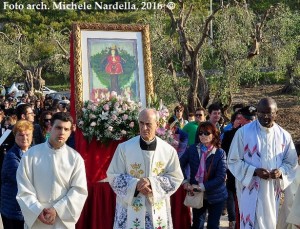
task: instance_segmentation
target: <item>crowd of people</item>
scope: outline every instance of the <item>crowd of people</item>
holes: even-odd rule
[[[3,225],[5,229],[31,228],[75,228],[75,224],[79,217],[87,195],[87,187],[84,162],[79,153],[74,150],[74,125],[73,120],[68,111],[70,102],[66,97],[61,100],[54,100],[48,96],[38,98],[32,93],[26,93],[20,98],[15,98],[13,92],[9,94],[0,96],[0,137],[1,141],[0,152],[1,178],[0,209]]]
[[[115,229],[132,228],[173,228],[178,229],[187,228],[200,229],[205,227],[211,229],[219,228],[221,216],[227,208],[230,229],[247,228],[279,228],[300,228],[299,213],[299,194],[300,174],[296,149],[290,134],[275,122],[278,110],[276,102],[271,98],[262,98],[257,106],[240,104],[234,106],[230,122],[225,124],[222,118],[221,106],[212,103],[207,109],[197,108],[184,118],[184,107],[180,105],[176,106],[171,115],[168,108],[164,107],[158,112],[154,109],[147,108],[141,111],[138,118],[140,135],[120,144],[117,148],[107,172],[107,178],[116,196]],[[4,228],[56,228],[74,228],[83,207],[87,194],[85,167],[81,156],[74,149],[72,134],[75,130],[72,118],[68,112],[68,107],[70,102],[67,98],[57,101],[49,97],[37,98],[31,94],[24,94],[17,102],[12,95],[0,96],[0,135],[5,137],[0,147],[1,179],[0,208]],[[203,191],[203,205],[198,208],[191,208],[184,205],[185,195],[193,195]],[[157,136],[157,130],[160,125],[171,131],[173,140],[170,145]],[[161,123],[159,112],[164,114],[166,121]]]

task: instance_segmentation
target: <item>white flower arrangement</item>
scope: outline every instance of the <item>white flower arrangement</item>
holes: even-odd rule
[[[96,101],[85,101],[82,109],[83,113],[81,117],[78,122],[78,126],[82,131],[84,136],[90,141],[94,138],[99,141],[103,143],[107,143],[111,140],[115,140],[128,139],[138,135],[139,131],[138,122],[138,115],[141,109],[141,104],[131,100],[130,98],[118,95],[115,91],[104,93],[100,93]]]

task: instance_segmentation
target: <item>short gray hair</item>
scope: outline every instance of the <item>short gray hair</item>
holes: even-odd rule
[[[152,113],[155,115],[155,119],[158,123],[159,121],[159,117],[160,119],[159,113],[156,109],[152,108],[146,108],[142,110],[141,110],[139,114],[139,118],[140,120],[140,116],[144,114],[145,113],[151,112]]]

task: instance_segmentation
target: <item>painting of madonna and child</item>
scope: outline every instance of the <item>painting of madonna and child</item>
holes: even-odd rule
[[[93,38],[89,38],[87,41],[87,53],[89,65],[88,73],[89,75],[89,96],[90,100],[96,101],[102,93],[114,91],[119,95],[126,96],[133,100],[143,102],[145,95],[144,73],[142,61],[143,57],[143,49],[138,47],[138,40],[134,39],[115,39]]]

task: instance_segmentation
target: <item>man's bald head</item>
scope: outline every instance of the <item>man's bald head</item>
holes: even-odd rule
[[[154,109],[150,108],[147,108],[143,109],[141,112],[140,110],[139,116],[139,120],[141,116],[149,116],[153,117],[156,121],[160,121],[159,120],[158,112]]]
[[[257,108],[258,112],[265,107],[271,107],[275,109],[277,113],[277,111],[278,109],[276,101],[272,98],[271,97],[268,97],[261,99],[258,104]]]
[[[258,120],[262,126],[269,128],[273,126],[274,123],[277,116],[277,110],[278,110],[276,101],[272,98],[271,97],[267,97],[260,100],[257,107],[257,111]]]

